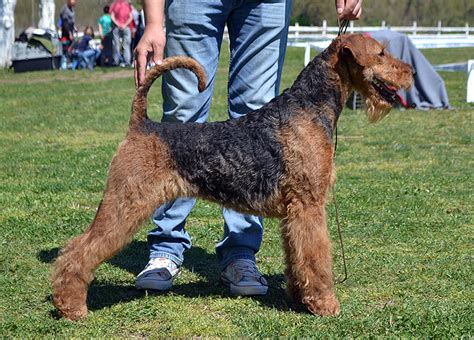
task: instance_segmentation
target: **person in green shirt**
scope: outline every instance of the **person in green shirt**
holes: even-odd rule
[[[103,9],[104,14],[99,18],[98,23],[99,31],[101,39],[103,40],[106,35],[111,32],[112,21],[111,17],[109,13],[109,6],[105,6]]]
[[[112,28],[112,21],[111,16],[109,12],[110,7],[108,5],[103,8],[103,15],[99,18],[98,22],[99,32],[101,40],[101,53],[100,57],[99,64],[103,66],[110,65],[112,62],[112,38],[111,34]]]

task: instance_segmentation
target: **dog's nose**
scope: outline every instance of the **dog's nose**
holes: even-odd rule
[[[408,66],[410,67],[412,76],[415,75],[416,71],[414,67],[411,65]]]

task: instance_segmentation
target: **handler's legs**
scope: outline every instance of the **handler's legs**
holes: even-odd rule
[[[212,94],[225,22],[230,10],[218,0],[206,1],[190,0],[192,1],[168,1],[165,6],[167,41],[165,51],[165,56],[183,55],[192,57],[202,65],[208,78],[207,88],[200,94],[197,89],[197,81],[194,74],[188,70],[180,69],[167,72],[163,75],[162,95],[164,100],[163,107],[163,121],[180,123],[193,122],[203,123],[207,120]],[[184,258],[183,252],[191,247],[191,240],[189,235],[185,230],[186,219],[195,203],[195,199],[181,198],[164,205],[156,210],[153,216],[153,222],[156,228],[149,232],[148,239],[150,254],[150,261],[145,269],[137,277],[137,288],[162,290],[170,288],[173,280],[177,275]]]
[[[289,18],[291,7],[291,1],[287,0],[277,1],[243,1],[241,5],[233,10],[227,22],[229,32],[231,59],[228,88],[229,98],[229,118],[237,118],[259,108],[278,95],[282,68],[286,48]],[[232,264],[236,259],[248,259],[255,263],[255,254],[259,249],[262,238],[262,219],[256,216],[246,215],[224,208],[223,213],[225,222],[224,231],[224,239],[217,245],[216,250],[222,269],[227,268],[223,273],[223,279],[226,280]],[[266,282],[254,265],[247,270],[239,283],[231,281],[230,286],[232,291],[240,295],[256,295],[265,294],[267,290]]]
[[[196,89],[195,77],[188,70],[176,70],[164,74],[163,88],[164,106],[164,121],[185,122],[189,121],[206,122],[212,93],[222,35],[226,19],[229,28],[232,58],[230,69],[229,94],[229,114],[231,118],[236,118],[265,104],[277,94],[283,56],[286,45],[286,19],[287,3],[265,3],[249,1],[243,1],[238,7],[230,8],[218,1],[214,3],[195,1],[187,1],[177,5],[174,1],[167,5],[167,40],[166,55],[189,55],[202,64],[209,78],[208,88],[200,95]],[[223,281],[230,284],[232,293],[241,295],[266,294],[268,284],[255,267],[255,254],[258,250],[262,239],[262,226],[260,218],[224,209],[224,238],[217,246],[216,250],[221,267]],[[157,228],[150,232],[148,238],[151,262],[137,278],[137,288],[155,288],[140,283],[164,279],[167,283],[166,288],[161,285],[159,289],[170,288],[177,268],[182,263],[184,250],[189,249],[191,241],[184,228],[185,220],[195,202],[191,199],[179,199],[156,210],[153,220]],[[166,266],[171,266],[170,270],[163,273],[158,266],[164,266],[160,259],[157,267],[153,263],[153,259],[164,258],[171,260]],[[243,78],[237,79],[236,75],[241,70],[248,73]],[[261,49],[272,48],[268,53],[262,53]],[[251,83],[257,79],[260,86],[256,87]],[[210,6],[205,10],[201,9],[204,3]],[[255,72],[262,72],[262,79]],[[204,18],[197,13],[206,13]]]

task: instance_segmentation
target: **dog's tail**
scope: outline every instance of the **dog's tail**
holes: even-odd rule
[[[198,77],[198,88],[200,92],[204,91],[206,84],[206,78],[205,71],[199,63],[190,57],[178,56],[177,56],[164,59],[161,65],[156,65],[147,72],[143,85],[137,88],[132,105],[132,111],[130,121],[130,128],[133,128],[141,126],[147,117],[147,94],[154,81],[164,73],[164,72],[178,68],[185,68],[191,70]]]

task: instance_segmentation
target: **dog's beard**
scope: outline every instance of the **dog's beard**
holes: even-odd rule
[[[375,96],[366,97],[365,101],[367,116],[370,123],[374,123],[381,120],[383,118],[388,115],[392,107],[390,103],[380,99]]]

